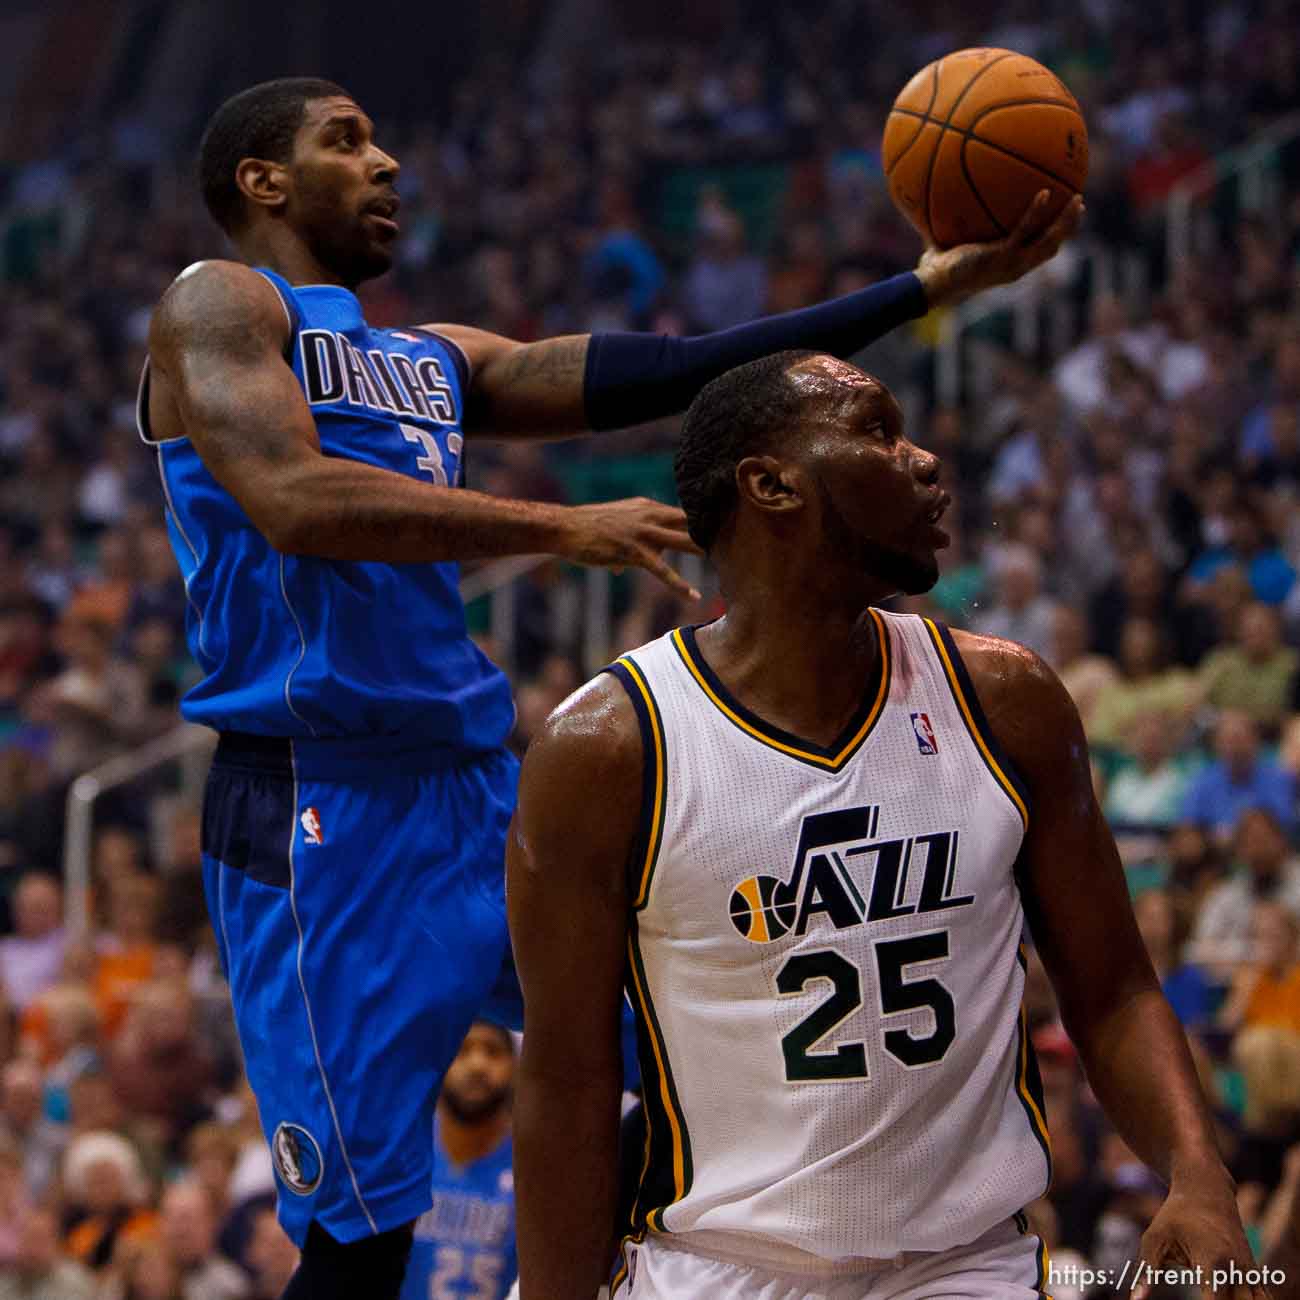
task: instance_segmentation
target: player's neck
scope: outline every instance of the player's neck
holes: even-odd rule
[[[279,226],[262,230],[249,230],[242,235],[237,245],[241,257],[251,266],[268,268],[281,276],[291,285],[335,285],[355,291],[357,285],[347,282],[336,272],[323,265],[297,238],[287,236]]]
[[[490,1118],[474,1123],[467,1123],[456,1118],[445,1105],[438,1105],[438,1135],[440,1144],[448,1158],[458,1166],[464,1167],[474,1163],[497,1149],[509,1130],[509,1110],[504,1106]]]
[[[880,662],[880,648],[874,624],[863,603],[808,601],[792,590],[778,600],[738,598],[732,601],[724,618],[699,633],[698,644],[708,663],[734,696],[763,720],[808,741],[830,746],[859,708]]]

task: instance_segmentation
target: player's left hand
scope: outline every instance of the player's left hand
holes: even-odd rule
[[[1083,198],[1076,195],[1053,220],[1047,212],[1051,193],[1043,189],[1036,197],[1015,229],[1002,240],[960,245],[947,249],[928,246],[917,265],[916,274],[923,284],[930,307],[951,306],[985,289],[1013,282],[1053,257],[1064,242],[1077,232],[1084,214]]]
[[[1175,1185],[1143,1236],[1137,1284],[1132,1291],[1133,1300],[1142,1300],[1151,1293],[1151,1269],[1199,1268],[1203,1282],[1198,1293],[1207,1300],[1269,1300],[1268,1288],[1222,1280],[1259,1274],[1240,1220],[1230,1183],[1181,1190]]]

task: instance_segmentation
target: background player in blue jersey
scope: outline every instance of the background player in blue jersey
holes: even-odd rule
[[[400,1300],[500,1300],[507,1295],[517,1272],[514,1229],[515,1221],[509,1110],[514,1066],[514,1042],[507,1029],[476,1021],[446,1073],[435,1117],[433,1157],[433,1206],[416,1223],[414,1244]]]
[[[304,1249],[287,1297],[397,1297],[416,1218],[430,1206],[431,1113],[443,1071],[501,975],[508,951],[501,862],[518,767],[503,747],[514,718],[507,681],[466,635],[456,561],[541,551],[586,564],[645,567],[680,592],[689,590],[662,553],[691,547],[680,511],[644,499],[570,508],[495,498],[459,488],[467,437],[552,437],[643,421],[681,410],[705,382],[740,362],[791,346],[851,354],[897,324],[1040,265],[1079,224],[1078,201],[1050,225],[1037,205],[1007,240],[923,254],[916,271],[822,305],[687,340],[640,334],[579,335],[524,344],[460,325],[371,330],[352,290],[389,267],[398,230],[397,163],[375,141],[370,120],[343,89],[299,78],[259,85],[226,102],[211,119],[199,154],[203,196],[242,260],[202,262],[179,275],[154,312],[140,403],[141,434],[157,447],[171,537],[188,592],[188,642],[204,674],[181,710],[222,733],[204,807],[204,877],[247,1063],[279,1177],[281,1222]]]

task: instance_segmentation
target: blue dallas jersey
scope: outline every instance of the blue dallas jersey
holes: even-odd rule
[[[139,401],[141,435],[158,449],[169,531],[188,595],[187,628],[190,650],[205,676],[181,702],[185,718],[214,728],[293,738],[401,735],[455,751],[485,751],[503,744],[514,722],[508,680],[468,638],[455,563],[391,565],[281,555],[271,547],[230,494],[209,474],[187,437],[155,443],[148,435],[148,369]],[[461,482],[463,442],[461,420],[468,377],[467,359],[455,345],[428,330],[374,330],[365,322],[357,296],[340,286],[294,286],[262,269],[283,300],[292,328],[286,356],[308,400],[325,454],[357,460],[434,485],[455,487]]]
[[[434,1139],[433,1207],[417,1221],[414,1242],[400,1300],[504,1300],[517,1274],[511,1140],[507,1136],[497,1149],[464,1169],[452,1163],[442,1146],[435,1120]]]

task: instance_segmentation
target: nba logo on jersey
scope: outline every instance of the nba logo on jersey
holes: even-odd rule
[[[937,743],[927,712],[914,712],[910,715],[916,738],[919,752],[923,755],[932,756],[938,753]]]
[[[323,832],[318,810],[314,807],[308,807],[301,815],[300,821],[304,831],[306,843],[314,845],[323,845]]]

